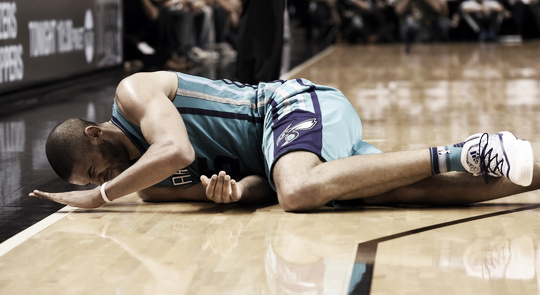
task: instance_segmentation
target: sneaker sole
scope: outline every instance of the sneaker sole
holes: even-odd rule
[[[506,131],[504,131],[499,133],[502,139],[505,155],[508,151],[512,151],[512,160],[508,177],[515,184],[523,186],[528,186],[532,183],[534,166],[534,153],[531,145],[529,141],[518,139],[513,133]],[[505,136],[512,136],[511,140],[505,139]],[[520,169],[512,169],[516,167]]]

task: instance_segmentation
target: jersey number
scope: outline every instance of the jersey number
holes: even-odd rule
[[[198,157],[197,160],[200,175],[205,175],[209,177],[213,174],[217,174],[221,171],[225,171],[228,174],[233,176],[240,174],[240,163],[238,159],[233,159],[229,157],[225,156],[216,156],[213,161],[214,170],[210,170],[208,166],[208,160],[202,157]]]

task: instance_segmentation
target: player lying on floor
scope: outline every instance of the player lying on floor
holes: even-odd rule
[[[241,202],[258,203],[276,198],[285,211],[307,211],[348,200],[359,200],[366,204],[463,204],[494,199],[540,188],[540,165],[535,163],[531,144],[508,132],[472,135],[460,144],[415,150],[384,153],[362,139],[362,125],[356,111],[342,93],[335,89],[302,79],[245,85],[227,80],[214,80],[172,72],[136,73],[124,79],[117,87],[110,121],[97,124],[78,119],[68,119],[53,129],[46,143],[46,154],[53,169],[64,180],[80,185],[97,184],[96,188],[84,191],[53,193],[34,191],[29,195],[77,207],[92,208],[134,192],[147,201],[213,201],[218,203]]]

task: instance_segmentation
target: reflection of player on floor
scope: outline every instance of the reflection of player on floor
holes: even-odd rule
[[[99,124],[73,119],[63,122],[50,133],[46,148],[49,162],[60,177],[69,182],[84,185],[93,183],[101,186],[84,192],[47,193],[35,191],[29,195],[79,207],[98,207],[106,202],[134,192],[147,201],[211,200],[220,203],[237,202],[260,202],[277,197],[280,204],[286,211],[303,211],[358,198],[365,204],[461,204],[488,200],[540,188],[540,166],[534,164],[531,145],[507,132],[496,134],[480,134],[469,137],[464,143],[428,149],[383,153],[361,139],[362,127],[356,112],[341,92],[326,86],[316,85],[304,79],[264,83],[254,86],[223,80],[218,81],[172,72],[136,73],[123,80],[118,86],[114,103],[112,120]],[[453,171],[471,173],[445,173]]]
[[[484,279],[508,279],[525,280],[534,278],[536,265],[534,245],[532,239],[527,236],[522,236],[517,238],[509,239],[505,237],[491,237],[488,239],[479,239],[467,247],[463,256],[464,266],[468,275]]]

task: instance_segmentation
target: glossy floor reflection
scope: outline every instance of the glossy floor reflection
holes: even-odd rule
[[[161,204],[143,203],[133,194],[95,210],[64,208],[50,218],[0,245],[0,294],[535,294],[539,292],[540,192],[532,192],[470,206],[443,208],[417,207],[361,207],[325,208],[310,214],[285,213],[278,205],[251,207],[205,203],[179,203]],[[520,137],[531,139],[535,152],[539,155],[540,68],[536,56],[540,43],[532,42],[515,46],[467,44],[417,45],[410,56],[404,55],[401,46],[335,46],[287,75],[291,77],[304,77],[320,83],[336,86],[347,95],[362,117],[365,139],[385,151],[426,147],[460,141],[473,132],[511,130]],[[7,196],[6,208],[21,206],[44,208],[54,205],[18,197],[35,185],[63,189],[66,185],[56,180],[40,154],[47,131],[68,113],[99,121],[108,119],[114,85],[104,80],[94,89],[59,112],[52,105],[30,111],[27,119],[15,114],[0,122],[2,193]],[[33,167],[30,174],[25,167]]]
[[[110,119],[111,109],[111,100],[114,95],[116,84],[122,76],[121,72],[114,71],[109,74],[96,76],[90,81],[86,80],[82,83],[46,94],[55,97],[55,102],[27,110],[1,116],[0,123],[0,241],[3,241],[61,208],[64,206],[27,197],[28,193],[37,188],[46,188],[52,191],[60,191],[68,189],[74,190],[79,188],[62,182],[52,171],[46,159],[44,148],[46,138],[51,129],[68,116],[74,116],[98,121]]]
[[[56,124],[69,117],[79,117],[87,120],[99,122],[110,119],[112,101],[116,85],[127,74],[121,69],[114,68],[85,76],[74,77],[66,81],[18,93],[2,94],[2,103],[9,102],[6,106],[0,104],[0,243],[63,207],[56,204],[28,198],[28,193],[37,188],[48,191],[60,191],[82,189],[60,181],[49,167],[44,152],[44,146],[47,135]],[[293,23],[291,27],[292,39],[286,47],[284,69],[298,65],[328,46],[316,40],[307,41],[301,27]],[[215,79],[222,78],[235,79],[235,64],[231,60],[194,65],[187,73]],[[20,108],[26,105],[32,105],[30,109]]]

